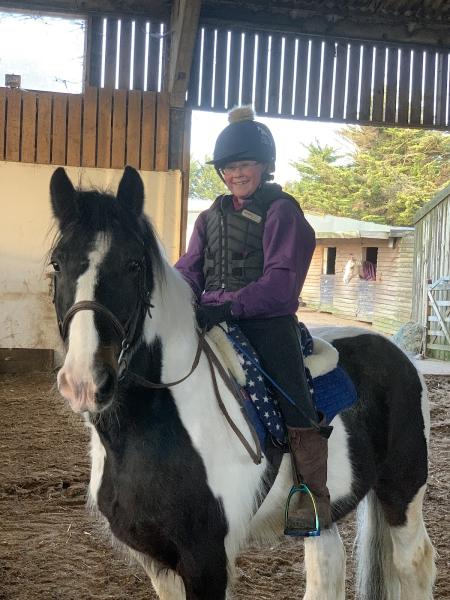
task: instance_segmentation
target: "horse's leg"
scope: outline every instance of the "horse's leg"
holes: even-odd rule
[[[146,568],[146,571],[150,578],[155,591],[157,593],[159,600],[186,600],[185,588],[181,577],[173,571],[165,569],[155,564],[153,564],[151,569]]]
[[[433,596],[432,590],[436,571],[434,561],[434,550],[429,538],[424,524],[422,511],[423,501],[426,486],[424,485],[418,492],[406,510],[406,524],[398,526],[392,526],[390,530],[393,544],[393,560],[396,572],[400,582],[401,595],[399,600],[431,600]]]
[[[345,592],[346,553],[336,523],[328,529],[322,531],[319,537],[313,538],[306,538],[304,543],[305,553],[306,587],[306,591],[303,600],[345,600]]]
[[[180,576],[173,571],[166,568],[157,561],[153,560],[141,553],[129,548],[127,553],[139,563],[140,563],[152,583],[154,589],[160,600],[186,600],[184,584]]]

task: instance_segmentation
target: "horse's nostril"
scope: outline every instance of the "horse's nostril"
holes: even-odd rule
[[[97,402],[105,402],[111,399],[115,392],[117,383],[117,379],[113,369],[105,368],[103,375],[100,381],[97,385],[97,390],[95,396]]]

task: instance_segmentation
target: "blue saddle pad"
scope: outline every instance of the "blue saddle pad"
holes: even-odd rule
[[[257,355],[247,339],[237,325],[233,324],[228,329],[229,336],[234,346],[246,375],[247,384],[243,390],[244,408],[255,429],[264,451],[270,440],[277,445],[285,445],[287,438],[286,428],[275,395],[269,383],[266,387],[264,378],[258,368],[260,363]],[[308,369],[304,369],[310,385],[310,390],[315,404],[316,410],[324,414],[326,420],[329,424],[337,414],[355,403],[357,399],[357,394],[353,382],[347,374],[340,366],[328,373],[313,379]],[[304,356],[309,356],[313,351],[313,340],[308,330],[303,324],[299,322],[299,338]]]

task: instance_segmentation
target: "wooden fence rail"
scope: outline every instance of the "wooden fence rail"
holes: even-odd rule
[[[169,139],[169,95],[165,93],[90,87],[81,95],[29,91],[0,88],[0,160],[33,163],[106,168],[122,168],[127,164],[142,170],[164,171],[168,169]]]

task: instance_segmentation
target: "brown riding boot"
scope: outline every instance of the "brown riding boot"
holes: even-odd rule
[[[313,494],[317,509],[320,529],[325,529],[332,524],[329,492],[326,484],[327,475],[328,439],[312,428],[298,428],[288,427],[288,434],[294,470],[294,481],[305,483]],[[286,532],[291,535],[296,535],[296,530],[300,536],[302,532],[308,532],[316,529],[314,505],[308,493],[296,493],[291,508],[286,525]]]

